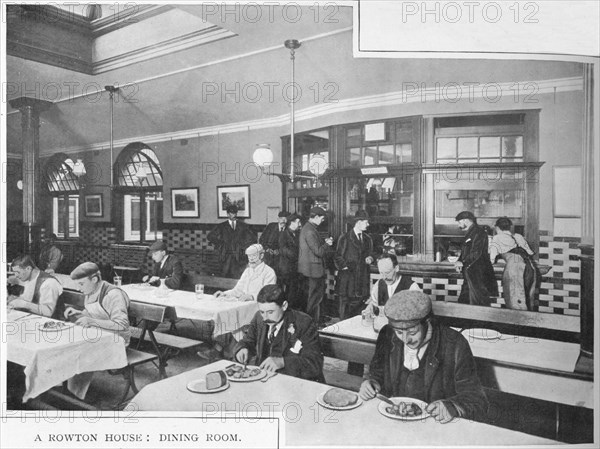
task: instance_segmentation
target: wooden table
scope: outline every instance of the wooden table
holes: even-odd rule
[[[116,334],[93,327],[72,326],[59,332],[45,332],[41,330],[45,322],[57,320],[13,310],[8,312],[8,321],[4,326],[4,332],[7,344],[7,360],[25,367],[26,387],[23,402],[35,397],[79,373],[121,368],[127,365],[126,347],[123,339]]]
[[[593,409],[593,377],[573,372],[580,350],[579,344],[503,334],[500,339],[485,340],[473,338],[465,331],[466,336],[477,362],[480,373],[486,373],[481,379],[484,386],[491,387],[503,392],[564,404]],[[327,327],[319,331],[323,351],[326,356],[357,363],[368,365],[373,357],[377,335],[370,323],[363,323],[359,315]]]
[[[242,326],[248,325],[258,309],[256,301],[243,302],[220,299],[208,294],[202,295],[202,299],[197,299],[195,293],[178,290],[170,290],[166,297],[157,296],[158,287],[144,286],[137,284],[130,284],[121,287],[129,296],[132,300],[163,305],[174,308],[177,319],[184,319],[208,321],[214,321],[213,337],[227,333],[232,333],[236,338],[241,335]]]
[[[363,446],[367,447],[380,446],[472,445],[479,446],[503,444],[526,445],[557,444],[555,441],[489,425],[460,419],[448,424],[439,424],[431,418],[415,421],[401,421],[388,418],[378,412],[379,400],[367,401],[355,409],[346,411],[334,411],[323,408],[316,401],[317,396],[331,388],[326,385],[279,374],[266,382],[232,383],[229,388],[221,392],[210,394],[199,394],[188,391],[186,386],[190,381],[202,378],[209,372],[223,368],[232,362],[223,360],[146,386],[131,401],[128,408],[143,411],[225,412],[238,411],[244,416],[244,410],[248,410],[247,415],[262,410],[264,416],[273,416],[281,412],[289,418],[282,420],[280,425],[285,427],[285,446]]]

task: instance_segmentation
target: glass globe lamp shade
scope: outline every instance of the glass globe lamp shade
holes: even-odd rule
[[[273,153],[268,144],[258,144],[253,154],[253,161],[257,166],[266,168],[270,166],[273,162]]]

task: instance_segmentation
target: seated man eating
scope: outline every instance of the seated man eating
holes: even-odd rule
[[[432,305],[429,296],[421,291],[403,290],[393,295],[385,305],[385,313],[390,323],[383,327],[379,334],[374,355],[369,368],[369,374],[360,387],[360,395],[362,399],[369,400],[375,397],[378,392],[389,397],[410,397],[428,402],[426,411],[441,423],[447,423],[458,417],[472,419],[486,415],[488,402],[477,375],[476,365],[467,340],[458,332],[437,323],[433,320]]]
[[[246,249],[245,253],[248,258],[248,265],[234,288],[223,292],[219,291],[215,292],[214,297],[229,297],[238,299],[240,301],[249,301],[256,300],[258,294],[263,286],[276,283],[276,274],[272,268],[263,262],[264,252],[262,245],[258,244],[253,244]]]
[[[310,380],[324,381],[322,370],[324,360],[320,347],[317,330],[310,316],[302,312],[288,308],[288,303],[281,287],[277,285],[267,285],[260,290],[257,299],[259,310],[253,318],[247,331],[243,338],[236,346],[234,350],[235,358],[239,363],[247,363],[252,358],[254,363],[267,371],[276,372]]]

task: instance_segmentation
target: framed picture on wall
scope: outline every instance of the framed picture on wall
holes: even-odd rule
[[[250,210],[250,185],[234,185],[232,186],[217,186],[217,193],[218,218],[227,218],[227,208],[232,205],[237,206],[238,210],[237,216],[241,218],[250,218],[251,215]]]
[[[179,217],[186,217],[199,218],[199,188],[171,188],[171,203],[172,217],[176,218]]]
[[[103,217],[103,203],[102,199],[103,195],[101,194],[91,194],[89,195],[84,195],[84,200],[85,208],[84,212],[86,217]]]

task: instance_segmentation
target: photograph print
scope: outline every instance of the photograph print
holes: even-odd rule
[[[217,186],[218,218],[227,218],[227,208],[233,205],[237,206],[238,210],[237,216],[241,218],[250,218],[250,185],[235,185],[231,186]]]
[[[171,188],[172,216],[175,217],[188,217],[199,218],[199,206],[198,202],[199,194],[199,188]]]

